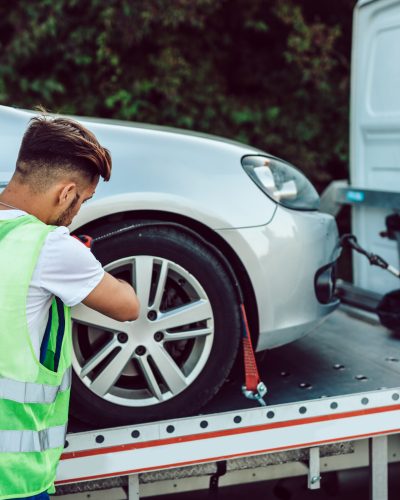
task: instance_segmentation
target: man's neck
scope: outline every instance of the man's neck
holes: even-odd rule
[[[9,184],[0,195],[0,210],[8,210],[15,209],[23,211],[36,217],[46,223],[47,223],[44,211],[42,205],[39,200],[37,195],[35,196],[28,187],[22,184],[17,184],[12,181]]]
[[[20,210],[20,209],[12,205],[10,205],[2,201],[0,201],[0,210]]]

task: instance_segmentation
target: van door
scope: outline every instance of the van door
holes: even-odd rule
[[[371,189],[400,192],[400,0],[360,0],[355,9],[353,29],[352,74],[350,124],[350,180],[352,186]],[[385,216],[394,211],[360,205],[353,208],[352,217],[353,232],[357,235],[362,246],[383,257],[394,265],[398,263],[397,243],[379,236],[379,232],[384,230]],[[357,255],[353,256],[354,284],[372,290],[383,293],[400,286],[399,280],[376,268],[371,268],[366,260]]]

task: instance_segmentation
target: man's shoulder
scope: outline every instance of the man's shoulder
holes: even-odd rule
[[[89,249],[78,240],[72,237],[66,227],[58,227],[48,234],[44,244],[36,267],[35,274],[38,278],[38,285],[43,289],[57,296],[67,305],[72,306],[82,301],[94,288],[100,281],[104,275],[104,271],[100,263]]]
[[[48,234],[45,240],[44,245],[44,251],[52,248],[66,251],[69,250],[74,250],[79,251],[80,249],[79,245],[77,245],[78,241],[70,235],[68,228],[63,226],[59,226],[51,230]]]
[[[47,238],[47,239],[52,240],[58,241],[59,239],[64,240],[68,238],[75,239],[73,238],[72,238],[69,231],[67,227],[63,226],[58,226],[53,229],[49,234]]]

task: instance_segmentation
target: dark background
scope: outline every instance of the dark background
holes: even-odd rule
[[[306,172],[320,191],[333,179],[347,177],[349,77],[352,15],[355,0],[126,0],[22,0],[11,2],[0,1],[0,104],[29,108],[41,104],[50,111],[77,115],[96,116],[168,125],[213,133],[251,144],[292,162]]]

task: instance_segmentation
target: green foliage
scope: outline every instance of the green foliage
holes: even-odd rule
[[[350,35],[353,0],[337,0],[333,2],[289,0],[123,0],[19,0],[8,5],[0,4],[0,103],[30,108],[40,104],[53,111],[72,114],[108,117],[188,128],[242,140],[291,161],[306,171],[320,187],[335,177],[346,176]]]

